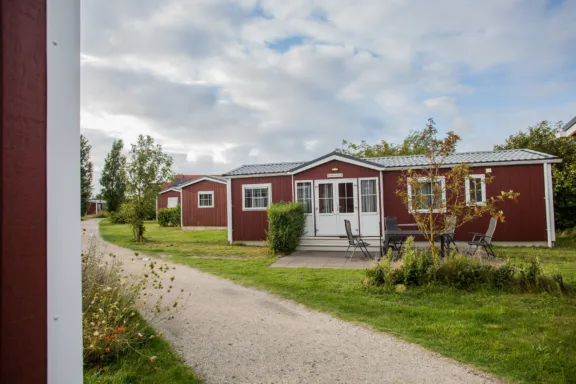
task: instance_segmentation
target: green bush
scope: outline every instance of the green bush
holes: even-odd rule
[[[494,265],[475,257],[469,257],[455,254],[447,256],[435,269],[430,251],[420,251],[412,247],[412,242],[410,238],[406,243],[401,265],[394,269],[391,265],[391,254],[385,259],[366,271],[365,285],[375,287],[381,287],[387,290],[393,290],[396,285],[401,284],[406,287],[423,286],[430,284],[438,284],[462,290],[492,289],[500,291],[513,292],[546,292],[554,294],[575,294],[574,286],[565,283],[561,274],[550,276],[543,274],[538,257],[532,257],[527,263],[515,267],[509,261],[500,265]]]
[[[101,210],[93,217],[98,218],[107,218],[109,214],[106,210]]]
[[[110,212],[108,216],[109,219],[111,223],[116,224],[127,224],[128,222],[130,208],[129,203],[125,202],[120,207],[117,212]]]
[[[160,226],[167,227],[179,227],[181,224],[181,212],[179,204],[176,208],[163,208],[158,210],[158,222]]]
[[[294,251],[300,243],[301,237],[304,233],[306,219],[304,205],[298,202],[281,202],[272,204],[267,210],[268,220],[267,244],[275,254],[288,254]]]

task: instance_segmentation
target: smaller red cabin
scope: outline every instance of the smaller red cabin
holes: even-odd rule
[[[105,210],[106,205],[106,201],[104,200],[89,200],[88,203],[88,207],[86,211],[86,215],[94,215],[99,213],[100,211]]]
[[[193,227],[200,228],[204,227],[225,229],[227,226],[227,180],[222,178],[211,176],[206,176],[190,181],[180,186],[182,227],[185,229],[189,227]]]
[[[185,178],[178,178],[159,194],[157,201],[157,210],[164,208],[175,208],[179,206],[181,211],[181,224],[184,229],[198,229],[203,228],[222,229],[226,229],[228,220],[227,197],[227,180],[221,177],[215,176],[200,176],[191,179]]]

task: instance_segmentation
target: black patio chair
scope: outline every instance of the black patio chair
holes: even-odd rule
[[[489,226],[486,233],[481,233],[471,232],[473,235],[472,241],[468,242],[469,246],[468,250],[468,254],[472,255],[476,253],[479,247],[482,247],[489,256],[495,257],[491,244],[496,227],[497,223],[497,219],[493,217],[490,220]],[[474,252],[471,252],[471,248],[475,246]]]
[[[345,220],[345,227],[349,245],[345,253],[345,257],[349,257],[350,259],[354,256],[356,249],[360,248],[365,257],[369,257],[373,260],[373,256],[370,253],[366,247],[371,245],[365,242],[360,235],[353,235],[350,222],[349,220]],[[350,248],[353,248],[351,252],[349,256],[349,253]]]
[[[396,253],[395,259],[400,257],[403,244],[404,244],[406,238],[407,237],[403,236],[394,235],[389,238],[387,246],[392,248],[392,254]],[[396,232],[401,231],[398,225],[398,218],[396,217],[390,216],[385,218],[385,232],[391,231]]]
[[[446,250],[449,255],[451,251],[451,246],[452,244],[458,253],[459,251],[455,242],[455,231],[457,222],[457,218],[454,214],[446,217],[445,224],[444,235]]]

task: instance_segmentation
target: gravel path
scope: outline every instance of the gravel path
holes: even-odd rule
[[[305,383],[492,383],[498,382],[487,375],[414,345],[364,327],[339,320],[329,315],[311,310],[293,302],[213,276],[185,266],[174,264],[175,287],[192,293],[181,312],[177,313],[174,320],[155,324],[190,366],[210,384]],[[126,262],[125,269],[131,272],[142,270],[145,261],[129,261],[134,257],[132,251],[104,242],[98,237],[98,224],[95,219],[81,222],[86,232],[81,243],[86,246],[90,237],[100,242],[99,250],[113,253]]]

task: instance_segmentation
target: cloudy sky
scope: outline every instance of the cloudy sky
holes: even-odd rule
[[[140,133],[152,135],[174,158],[176,173],[221,173],[245,163],[308,160],[339,147],[343,138],[355,141],[400,141],[409,131],[424,128],[428,117],[434,117],[441,132],[455,130],[464,138],[458,150],[491,149],[493,144],[539,120],[567,121],[576,115],[576,1],[566,0],[220,0],[82,0],[82,130],[92,144],[92,158],[96,166],[95,189],[104,158],[115,137],[131,144]]]

